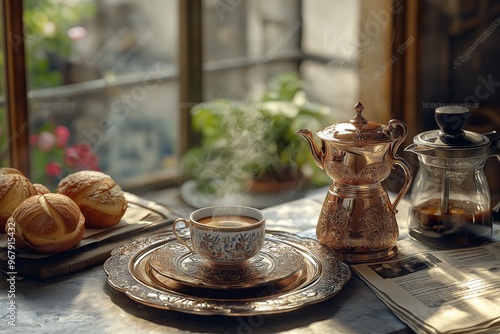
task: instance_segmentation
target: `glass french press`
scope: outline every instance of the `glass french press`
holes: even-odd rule
[[[500,161],[499,135],[495,132],[481,134],[463,130],[469,115],[469,109],[459,106],[446,106],[435,109],[435,118],[440,129],[424,132],[415,136],[413,143],[404,150],[417,154],[419,161],[419,168],[414,178],[411,193],[411,205],[408,222],[409,226],[409,235],[416,240],[428,245],[440,248],[456,248],[480,245],[490,240],[492,232],[492,222],[491,197],[486,177],[483,171],[484,164],[489,157],[496,156]]]

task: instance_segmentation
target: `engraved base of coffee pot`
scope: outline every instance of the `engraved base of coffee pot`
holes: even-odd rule
[[[316,230],[316,234],[319,241],[331,247],[343,255],[344,261],[353,263],[370,262],[392,258],[397,254],[398,250],[396,246],[399,234],[399,230],[394,212],[387,193],[380,184],[361,188],[347,185],[337,186],[330,186],[321,210]]]
[[[383,251],[375,252],[374,251],[368,252],[361,252],[351,251],[339,250],[339,252],[343,257],[344,262],[349,263],[365,263],[382,261],[390,259],[397,255],[399,247],[395,246],[389,249]]]

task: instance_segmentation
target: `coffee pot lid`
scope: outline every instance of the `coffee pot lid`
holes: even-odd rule
[[[353,142],[382,142],[393,141],[393,135],[388,126],[366,120],[362,115],[364,108],[362,104],[359,101],[354,107],[357,114],[350,120],[337,123],[330,126],[318,132],[317,133],[318,137],[324,140],[350,143]]]
[[[434,149],[443,150],[465,150],[483,147],[491,142],[489,138],[483,135],[469,131],[463,130],[469,116],[469,110],[461,106],[445,106],[435,109],[435,119],[440,129],[424,132],[415,136],[414,141],[415,144]]]

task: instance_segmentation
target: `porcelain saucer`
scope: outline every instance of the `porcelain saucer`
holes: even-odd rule
[[[303,268],[303,259],[290,244],[280,243],[267,238],[259,253],[247,261],[247,265],[236,267],[211,266],[197,255],[192,253],[183,245],[176,240],[169,242],[152,253],[149,263],[152,268],[161,275],[189,286],[217,289],[233,289],[250,288],[272,283],[290,277]]]

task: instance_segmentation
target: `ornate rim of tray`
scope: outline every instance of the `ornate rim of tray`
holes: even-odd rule
[[[287,312],[328,299],[340,291],[351,276],[350,268],[343,262],[340,254],[316,240],[284,232],[274,231],[267,231],[266,238],[292,246],[301,255],[304,262],[303,268],[294,275],[276,283],[260,287],[231,291],[187,286],[158,274],[149,264],[149,258],[153,252],[175,237],[170,232],[142,238],[113,250],[110,257],[104,264],[108,282],[112,287],[124,293],[130,298],[142,304],[161,309],[178,311],[188,313],[209,315],[248,316],[260,314],[270,314]],[[188,236],[188,230],[182,229],[183,236]]]

